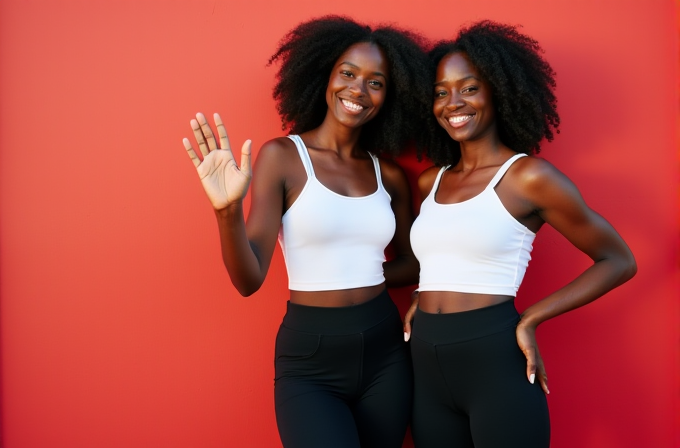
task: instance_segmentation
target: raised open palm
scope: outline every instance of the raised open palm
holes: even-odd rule
[[[232,152],[226,130],[218,113],[214,113],[214,120],[219,138],[219,148],[213,131],[202,113],[198,113],[195,119],[191,119],[191,127],[204,160],[200,159],[187,138],[183,139],[184,146],[196,168],[206,193],[213,207],[218,210],[226,207],[231,204],[242,201],[246,194],[252,175],[250,162],[251,146],[251,140],[246,140],[242,146],[241,159],[241,167],[237,165]]]

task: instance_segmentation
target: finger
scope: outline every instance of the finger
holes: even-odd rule
[[[184,146],[187,152],[195,167],[197,167],[200,165],[201,161],[198,157],[191,144],[189,140],[190,139],[184,138],[183,141]]]
[[[536,373],[536,359],[534,350],[530,349],[526,349],[524,352],[525,356],[527,359],[527,376],[530,383],[534,385]]]
[[[248,177],[252,177],[251,164],[250,159],[251,161],[251,144],[252,144],[251,140],[246,140],[242,146],[241,159],[241,163],[240,170]]]
[[[411,325],[410,321],[407,317],[403,325],[404,337],[404,341],[407,342],[409,341],[411,334]]]
[[[203,114],[199,112],[196,114],[197,120],[201,128],[203,134],[207,142],[208,147],[209,151],[213,151],[213,150],[217,149],[217,144],[213,133],[211,128]]]
[[[538,369],[538,376],[541,387],[546,394],[550,394],[550,392],[548,386],[548,379],[547,374],[544,367],[541,362],[541,364]]]
[[[199,123],[193,118],[190,122],[195,137],[199,145],[200,152],[202,153],[203,157],[208,156],[209,150],[200,127]]]
[[[540,375],[539,378],[540,384],[545,394],[550,394],[550,392],[548,386],[548,381],[547,376],[543,375]]]
[[[220,148],[222,149],[231,150],[229,141],[225,126],[224,125],[219,114],[215,113],[214,115],[214,119],[220,140]]]

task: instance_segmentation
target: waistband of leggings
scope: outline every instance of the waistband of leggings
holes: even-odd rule
[[[452,343],[461,342],[486,336],[506,330],[510,328],[515,328],[519,320],[519,315],[515,307],[514,300],[509,300],[502,303],[478,309],[463,312],[440,314],[425,313],[419,309],[416,310],[413,326],[413,335],[418,338],[434,344]]]
[[[319,334],[330,334],[337,335],[358,333],[372,327],[382,321],[393,312],[398,312],[388,292],[385,290],[369,301],[357,305],[342,307],[320,307],[301,305],[287,302],[287,311],[283,319],[282,326],[298,331]]]

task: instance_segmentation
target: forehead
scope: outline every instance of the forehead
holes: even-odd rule
[[[382,49],[376,44],[365,42],[351,45],[336,61],[336,66],[343,64],[350,64],[355,66],[360,69],[380,73],[386,76],[388,73],[388,61]]]
[[[477,70],[469,60],[466,54],[458,52],[456,53],[449,54],[442,58],[437,67],[436,77],[438,82],[444,80],[453,82],[471,77],[481,79]]]

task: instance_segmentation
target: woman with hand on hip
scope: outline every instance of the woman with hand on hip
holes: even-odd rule
[[[439,43],[430,53],[435,69],[433,113],[440,126],[440,138],[428,150],[428,156],[438,165],[423,172],[418,181],[424,203],[411,231],[411,243],[421,266],[419,293],[404,321],[407,334],[413,318],[413,333],[410,340],[414,366],[414,397],[413,436],[417,448],[547,448],[551,439],[547,404],[548,382],[535,335],[538,325],[553,317],[585,305],[630,279],[636,273],[636,263],[627,245],[607,221],[587,206],[574,184],[547,161],[531,156],[539,151],[541,139],[551,140],[560,123],[556,108],[554,72],[542,56],[539,44],[513,27],[484,20],[461,31],[455,41]],[[535,235],[546,222],[592,259],[593,265],[568,284],[518,314],[513,301],[527,267]]]
[[[417,35],[390,27],[371,29],[346,18],[331,16],[302,23],[286,35],[270,62],[281,61],[274,93],[282,123],[290,129],[291,135],[266,142],[260,150],[252,179],[251,211],[246,224],[242,202],[251,180],[249,140],[243,146],[240,168],[234,161],[220,116],[214,115],[220,145],[202,114],[190,122],[204,159],[200,159],[186,138],[184,142],[217,215],[224,263],[236,289],[246,297],[262,286],[278,238],[286,261],[290,293],[287,311],[277,336],[275,352],[275,401],[278,430],[285,448],[401,447],[411,412],[412,373],[409,355],[402,337],[400,315],[384,288],[412,284],[417,282],[418,264],[410,248],[409,233],[412,217],[409,188],[405,175],[395,163],[377,157],[378,152],[393,156],[421,134],[416,118],[428,115],[428,60],[420,47]],[[384,250],[391,243],[395,258],[385,263]]]

